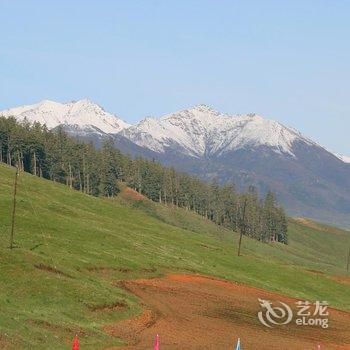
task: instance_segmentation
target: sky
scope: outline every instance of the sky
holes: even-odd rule
[[[170,0],[156,1],[117,0],[81,1],[0,0],[0,110],[47,99],[64,102],[87,97],[128,122],[135,122],[147,116],[158,116],[203,103],[223,112],[233,114],[254,112],[296,128],[330,150],[350,156],[350,20],[350,1],[335,0],[281,1]]]

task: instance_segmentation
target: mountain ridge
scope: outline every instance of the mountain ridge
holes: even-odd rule
[[[6,117],[13,116],[18,120],[45,123],[49,129],[62,125],[71,133],[93,132],[102,136],[106,134],[121,134],[139,146],[157,152],[163,152],[170,142],[178,145],[190,155],[198,157],[212,153],[223,153],[226,146],[228,150],[241,148],[245,146],[254,145],[255,138],[257,145],[269,145],[277,152],[293,154],[290,148],[290,143],[297,139],[301,139],[305,142],[326,149],[301,133],[296,129],[254,113],[232,115],[220,112],[203,103],[193,107],[164,115],[160,117],[146,117],[133,125],[124,121],[116,115],[106,111],[99,105],[88,99],[84,99],[65,103],[61,103],[49,100],[44,100],[38,103],[30,105],[25,105],[0,111],[0,115]],[[198,137],[200,132],[204,132],[204,136],[198,144],[198,139],[189,139],[187,135],[175,135],[183,125],[178,122],[184,118],[188,121],[196,121],[196,125],[192,123],[191,134]],[[350,163],[350,157],[339,155],[327,150],[345,163]],[[254,129],[260,131],[269,129],[267,135],[253,133]],[[247,133],[248,139],[242,138],[242,131]],[[213,143],[212,137],[220,137],[219,141]],[[205,148],[205,142],[209,143],[209,148]],[[213,135],[208,136],[208,129]],[[231,131],[233,135],[226,135]],[[230,136],[230,141],[226,139]]]
[[[30,122],[39,122],[46,125],[50,130],[60,125],[76,127],[82,130],[86,129],[95,130],[95,132],[112,133],[117,133],[124,128],[130,126],[130,125],[114,115],[105,111],[102,107],[94,103],[88,99],[77,100],[66,103],[61,103],[48,100],[44,100],[38,103],[31,105],[27,105],[8,109],[0,112],[0,115],[8,117],[13,116],[18,120],[22,121],[26,119]]]
[[[166,148],[175,147],[181,152],[194,157],[211,156],[217,156],[236,149],[265,145],[270,146],[274,151],[294,155],[292,151],[292,143],[297,139],[309,144],[316,144],[295,129],[285,126],[278,122],[264,118],[258,114],[232,115],[221,113],[205,105],[199,105],[192,108],[165,115],[159,118],[147,118],[132,126],[122,130],[121,134],[140,146],[158,152],[166,152]]]

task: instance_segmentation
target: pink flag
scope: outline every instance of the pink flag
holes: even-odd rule
[[[160,349],[159,344],[159,335],[157,334],[154,345],[154,350],[159,350]]]

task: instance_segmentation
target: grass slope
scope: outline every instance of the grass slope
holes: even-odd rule
[[[139,312],[141,308],[136,299],[118,287],[118,281],[131,278],[159,275],[171,271],[195,272],[240,282],[304,299],[329,301],[332,306],[350,311],[349,285],[334,280],[333,275],[344,275],[347,248],[350,244],[350,234],[345,231],[305,221],[290,220],[290,242],[289,246],[262,244],[244,237],[242,258],[236,257],[237,235],[219,227],[196,215],[177,208],[170,208],[147,201],[134,200],[124,197],[112,200],[91,197],[69,189],[65,186],[22,173],[19,177],[15,240],[18,247],[12,251],[8,249],[10,226],[14,169],[0,164],[0,298],[1,302],[0,321],[0,348],[5,349],[69,349],[72,335],[80,333],[84,349],[93,349],[121,344],[117,339],[111,339],[102,331],[102,327]]]

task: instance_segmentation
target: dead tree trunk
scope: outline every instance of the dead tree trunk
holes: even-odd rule
[[[72,190],[73,186],[73,181],[72,170],[70,162],[68,165],[69,169],[69,186]]]
[[[238,256],[240,256],[241,248],[242,238],[245,233],[246,229],[245,217],[246,213],[247,198],[244,199],[242,214],[242,221],[240,227],[240,234],[238,248]]]
[[[16,170],[14,182],[13,197],[13,204],[12,217],[11,226],[10,245],[10,249],[13,249],[14,245],[14,232],[15,222],[16,208],[16,204],[17,186],[17,181],[19,173],[18,167],[17,165]]]
[[[33,173],[36,177],[37,173],[37,164],[36,153],[34,150],[33,157]]]

